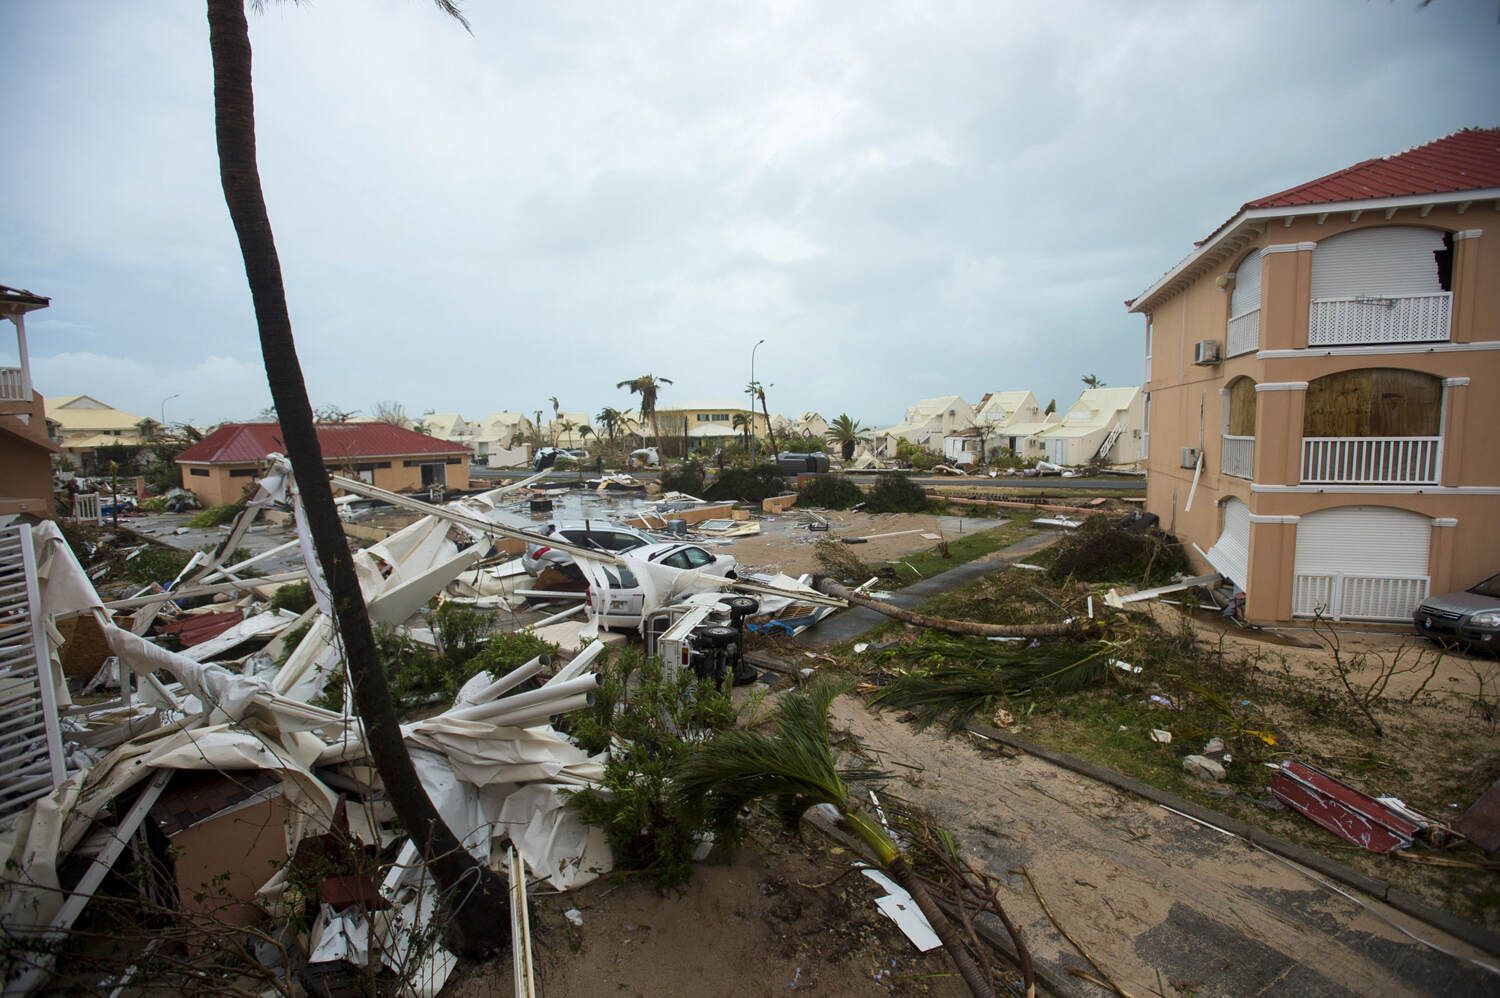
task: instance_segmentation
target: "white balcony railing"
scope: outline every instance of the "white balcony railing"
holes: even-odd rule
[[[22,369],[18,367],[0,367],[0,401],[18,401],[29,402],[30,398],[24,393],[24,381]]]
[[[1350,619],[1409,622],[1414,612],[1428,592],[1429,577],[1390,577],[1331,574],[1294,574],[1292,614],[1299,617],[1321,616],[1335,620]]]
[[[1223,474],[1248,480],[1253,478],[1254,436],[1234,436],[1226,434],[1222,436],[1221,469]]]
[[[1306,484],[1439,484],[1442,437],[1303,437],[1301,481]]]
[[[1308,346],[1355,345],[1418,342],[1441,342],[1450,340],[1451,291],[1431,294],[1383,297],[1371,296],[1311,301]]]
[[[1226,358],[1253,352],[1259,349],[1260,337],[1260,317],[1258,308],[1228,319],[1226,337]]]

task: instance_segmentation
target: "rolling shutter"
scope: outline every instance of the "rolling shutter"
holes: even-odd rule
[[[1429,548],[1433,521],[1421,514],[1382,507],[1350,506],[1324,510],[1306,515],[1298,522],[1294,568],[1293,613],[1306,617],[1318,612],[1336,619],[1406,620],[1427,593]]]
[[[1443,290],[1439,282],[1435,252],[1443,249],[1443,234],[1436,230],[1405,226],[1386,226],[1348,232],[1319,242],[1314,252],[1311,277],[1311,296],[1313,300],[1345,299],[1363,296],[1390,296],[1436,294]]]
[[[1241,589],[1245,589],[1248,572],[1248,553],[1250,534],[1250,511],[1244,501],[1230,497],[1223,506],[1223,529],[1218,539],[1205,555],[1213,569],[1237,584]]]
[[[1244,259],[1236,270],[1234,287],[1231,295],[1230,312],[1231,318],[1259,309],[1261,302],[1261,285],[1262,263],[1261,251],[1257,249],[1253,251]]]

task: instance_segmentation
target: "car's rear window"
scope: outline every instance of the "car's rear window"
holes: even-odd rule
[[[1469,591],[1476,594],[1496,598],[1500,598],[1500,574],[1497,574],[1471,588]]]

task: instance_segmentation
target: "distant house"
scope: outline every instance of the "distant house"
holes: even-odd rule
[[[61,449],[73,457],[75,464],[99,446],[145,445],[159,428],[155,420],[139,417],[114,408],[91,396],[79,394],[45,399],[47,418],[57,422]]]
[[[468,447],[381,422],[318,423],[317,435],[328,470],[393,491],[411,491],[439,484],[458,490],[468,489]],[[204,505],[218,505],[237,501],[262,471],[265,458],[272,453],[286,453],[279,424],[272,422],[223,424],[198,443],[179,454],[175,462],[181,466],[183,487],[193,492]]]
[[[768,424],[763,415],[752,411],[743,404],[727,400],[699,400],[679,403],[675,402],[669,407],[658,406],[657,418],[665,441],[681,440],[685,435],[690,442],[690,450],[707,441],[716,441],[716,445],[742,435],[743,431],[734,427],[734,415],[750,415],[755,436],[762,440],[768,440]]]
[[[559,447],[572,448],[585,446],[588,437],[581,430],[586,427],[592,432],[593,428],[587,413],[575,412],[563,412],[546,424],[543,431],[544,442]]]
[[[435,437],[453,442],[466,442],[471,433],[471,425],[467,423],[459,413],[428,413],[422,419],[422,425],[426,433]]]
[[[13,322],[16,334],[18,366],[0,366],[0,472],[0,524],[20,514],[49,519],[54,515],[51,458],[59,449],[50,439],[42,397],[33,390],[24,323],[25,313],[48,307],[50,299],[32,293],[0,286],[0,316]]]
[[[1084,391],[1063,416],[1061,422],[1043,429],[1038,436],[1045,448],[1046,460],[1059,465],[1086,465],[1096,459],[1107,465],[1134,463],[1144,458],[1145,398],[1139,387],[1089,389]]]
[[[987,393],[975,407],[977,425],[991,427],[992,432],[985,437],[985,450],[988,455],[1000,450],[1008,451],[1014,456],[1030,460],[1045,458],[1046,454],[1042,433],[1060,422],[1062,418],[1054,413],[1044,413],[1043,408],[1033,393],[1026,390]]]
[[[874,452],[879,457],[895,457],[898,440],[903,439],[911,443],[941,452],[944,446],[944,438],[956,431],[974,426],[976,422],[975,410],[957,395],[921,400],[905,411],[901,423],[872,433]]]

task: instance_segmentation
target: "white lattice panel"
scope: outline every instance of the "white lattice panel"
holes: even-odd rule
[[[35,568],[29,526],[21,524],[0,528],[0,761],[0,827],[5,825],[34,799],[47,795],[65,775],[55,700],[40,621]]]
[[[1365,297],[1319,300],[1311,302],[1309,346],[1354,345],[1418,342],[1442,342],[1450,339],[1451,291],[1432,294],[1386,297]]]

